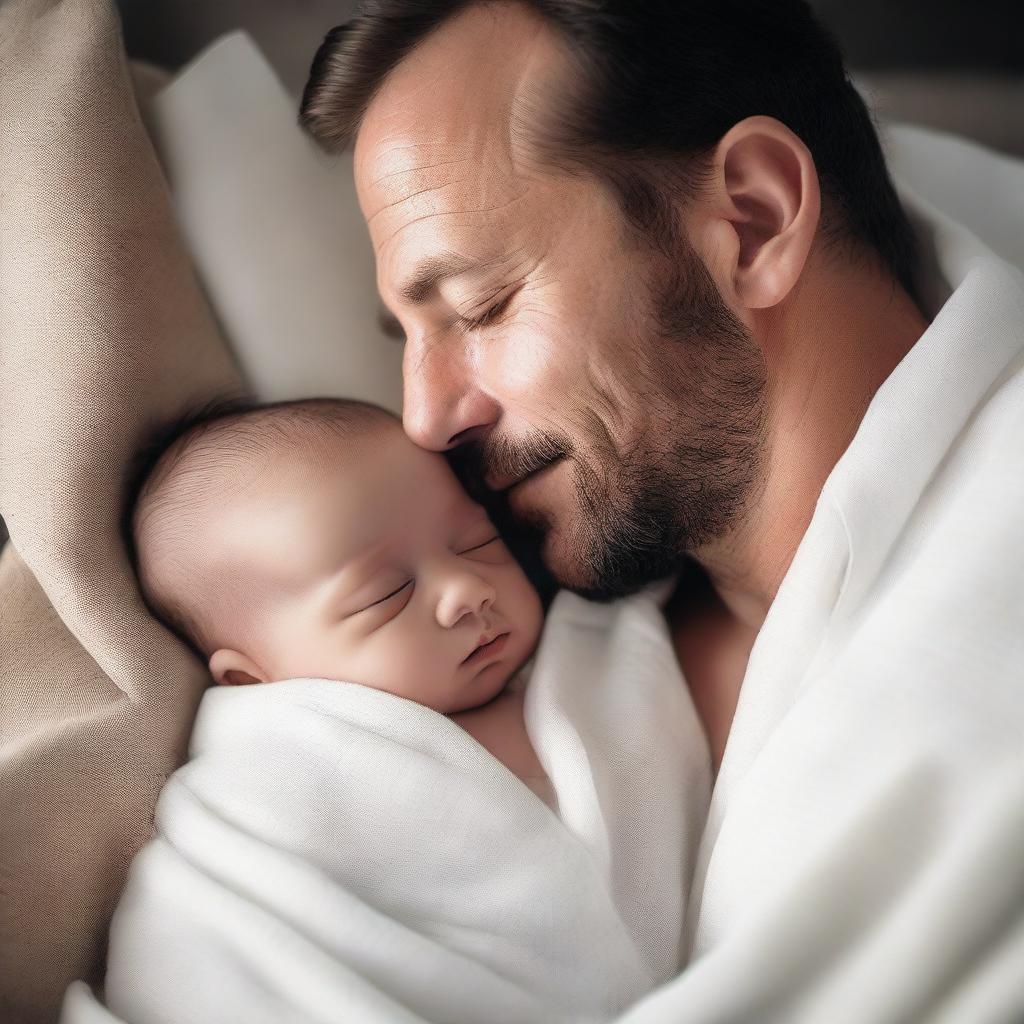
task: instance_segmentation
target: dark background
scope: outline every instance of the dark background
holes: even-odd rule
[[[812,5],[841,42],[852,67],[867,69],[984,70],[1024,74],[1024,4],[1019,0],[981,0],[974,2],[947,0],[812,0]]]
[[[811,0],[811,5],[839,38],[853,67],[864,69],[909,70],[971,70],[1021,74],[1024,70],[1024,2],[1016,0]],[[355,8],[354,0],[216,0],[120,0],[129,52],[168,67],[177,67],[214,36],[240,25],[246,27],[269,54],[294,91],[301,87],[312,52],[328,28],[347,19]]]
[[[870,90],[880,115],[894,120],[911,121],[967,135],[990,146],[1024,157],[1024,0],[810,0],[820,17],[839,39],[854,73]],[[270,59],[290,92],[300,95],[313,54],[328,28],[349,18],[356,0],[120,0],[129,54],[173,69],[182,65],[219,34],[239,26],[247,29]]]

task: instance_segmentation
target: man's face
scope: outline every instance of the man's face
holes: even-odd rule
[[[622,595],[677,569],[683,556],[718,538],[734,525],[756,475],[764,390],[762,357],[679,232],[678,252],[668,254],[628,226],[614,197],[595,178],[565,175],[542,164],[517,129],[556,88],[566,60],[553,33],[517,4],[470,8],[429,37],[391,74],[370,105],[356,141],[356,182],[376,253],[381,297],[404,329],[404,426],[420,446],[449,452],[468,484],[484,482],[499,526],[524,528],[536,541],[548,568],[560,584],[599,598]]]

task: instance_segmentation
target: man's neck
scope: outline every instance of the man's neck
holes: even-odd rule
[[[778,307],[758,313],[753,329],[766,354],[769,394],[764,471],[744,521],[729,536],[695,553],[729,612],[741,623],[759,630],[806,531],[827,478],[853,438],[877,390],[922,334],[928,323],[903,289],[894,288],[890,279],[862,266],[855,270],[819,259],[817,268],[807,267],[797,291]]]

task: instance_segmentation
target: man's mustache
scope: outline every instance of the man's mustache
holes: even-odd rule
[[[488,436],[479,440],[469,441],[448,453],[450,463],[465,488],[478,500],[494,496],[487,484],[487,479],[511,480],[516,482],[557,460],[568,457],[572,452],[571,442],[540,431],[525,439],[513,439],[500,436]]]

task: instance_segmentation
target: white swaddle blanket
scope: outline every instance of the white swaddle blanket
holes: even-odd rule
[[[105,999],[110,1012],[130,1022],[429,1021],[476,1024],[607,1020],[680,970],[682,913],[709,796],[708,751],[673,654],[660,605],[663,585],[613,605],[596,605],[562,592],[552,606],[524,699],[528,732],[558,798],[559,815],[451,719],[409,700],[359,685],[316,679],[208,691],[192,737],[191,760],[171,778],[158,801],[156,837],[136,859],[112,928]]]

